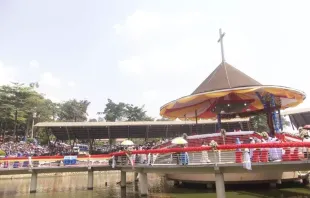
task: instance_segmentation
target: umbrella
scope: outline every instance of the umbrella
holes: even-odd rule
[[[272,109],[284,109],[296,106],[304,101],[306,97],[305,92],[290,88],[281,86],[263,85],[257,81],[225,62],[219,65],[196,89],[192,94],[178,99],[168,103],[161,107],[160,112],[161,116],[173,119],[193,119],[201,118],[203,119],[216,118],[220,113],[223,118],[231,118],[238,116],[248,117],[250,112],[255,112],[264,111],[266,103],[270,104]]]
[[[306,125],[302,128],[307,129],[309,130],[310,129],[310,125]]]
[[[131,146],[135,144],[130,140],[126,140],[122,142],[121,145],[126,146]]]
[[[171,142],[173,143],[171,144],[183,145],[188,143],[185,139],[181,137],[177,137],[178,138],[174,138]]]

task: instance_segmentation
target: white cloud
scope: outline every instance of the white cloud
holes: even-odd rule
[[[11,82],[14,82],[16,79],[17,74],[17,70],[13,67],[5,65],[1,60],[0,63],[0,85],[7,84]]]
[[[56,78],[58,77],[53,76],[53,74],[49,72],[45,72],[41,75],[40,79],[39,84],[47,85],[48,86],[53,87],[57,88],[55,87],[60,87],[61,83],[60,79]]]
[[[29,64],[30,68],[34,69],[38,69],[40,66],[39,62],[37,60],[33,60],[29,62]]]
[[[137,11],[126,19],[124,24],[118,24],[114,25],[114,28],[117,34],[121,34],[125,33],[125,34],[129,33],[132,38],[137,39],[139,39],[142,35],[151,31],[159,28],[161,24],[161,20],[160,16],[156,13],[152,12],[148,12],[137,10]]]
[[[130,16],[129,15],[123,24],[118,24],[114,26],[116,33],[126,36],[129,36],[129,39],[141,39],[132,44],[131,51],[136,52],[130,58],[121,60],[118,65],[120,70],[124,73],[137,75],[173,73],[174,74],[185,74],[192,71],[196,68],[202,67],[202,65],[206,65],[206,55],[208,54],[208,60],[211,61],[216,60],[216,65],[219,61],[220,52],[218,51],[218,56],[213,56],[215,50],[210,51],[211,47],[219,47],[216,42],[217,36],[217,32],[215,32],[215,38],[206,37],[205,34],[201,33],[201,26],[203,26],[210,22],[212,17],[207,17],[203,14],[196,12],[174,13],[174,15],[168,15],[152,12],[147,12],[138,10]]]
[[[165,102],[165,98],[160,96],[164,94],[159,91],[154,89],[150,89],[142,93],[142,95],[140,103],[145,104],[145,108],[147,111],[147,115],[148,115],[155,118],[159,118],[159,107]]]
[[[51,95],[47,94],[45,94],[45,98],[49,99],[54,102],[56,103],[60,103],[62,101],[60,99]]]
[[[206,40],[196,39],[192,39],[184,40],[175,44],[175,45],[161,49],[162,48],[152,48],[147,50],[139,55],[133,56],[125,60],[119,61],[119,70],[124,73],[132,75],[143,75],[166,74],[185,74],[189,72],[194,72],[196,68],[205,67],[206,63],[206,54],[211,54],[216,52],[209,52],[208,47],[207,49],[208,43]],[[214,61],[216,65],[218,61],[217,56],[210,55],[208,62]]]
[[[73,81],[69,81],[68,84],[68,86],[72,88],[76,86],[76,83]]]
[[[138,75],[143,73],[143,60],[138,56],[133,56],[127,60],[119,61],[118,66],[119,70],[124,73],[133,74],[134,74]]]
[[[181,29],[186,29],[195,24],[201,24],[202,22],[206,22],[207,18],[202,14],[198,12],[190,12],[182,13],[171,15],[165,15],[160,13],[144,11],[140,10],[136,10],[132,15],[128,16],[124,23],[120,24],[114,24],[114,28],[117,34],[122,35],[127,35],[131,37],[131,39],[137,40],[148,34],[152,33],[156,35],[159,31],[167,33],[172,31],[170,30]]]

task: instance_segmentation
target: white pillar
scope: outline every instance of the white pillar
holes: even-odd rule
[[[148,193],[148,186],[147,173],[139,173],[139,183],[140,195],[142,196],[146,196]]]
[[[93,190],[93,186],[94,176],[94,172],[91,170],[89,170],[88,173],[88,184],[87,189],[89,190]]]
[[[134,181],[138,181],[139,180],[138,177],[138,172],[134,172]]]
[[[126,186],[126,172],[125,171],[121,171],[121,183],[120,181],[121,188],[125,188]]]
[[[216,172],[215,175],[215,180],[216,190],[217,198],[226,198],[225,189],[224,177],[223,173],[219,172]]]
[[[32,172],[31,180],[30,189],[30,193],[36,193],[37,185],[37,173],[36,172]]]

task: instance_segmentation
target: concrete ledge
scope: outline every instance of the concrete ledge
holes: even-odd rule
[[[185,166],[172,164],[152,165],[153,166],[145,165],[141,165],[137,164],[134,168],[130,165],[118,166],[113,169],[111,166],[104,165],[97,165],[91,166],[91,171],[119,171],[119,170],[127,172],[157,173],[163,173],[161,174],[172,173],[214,173],[215,170],[219,168],[222,173],[240,173],[249,172],[245,169],[244,169],[242,164],[230,163],[224,164],[190,164]],[[281,171],[285,172],[288,171],[308,171],[310,168],[310,161],[306,160],[304,161],[288,161],[278,162],[256,163],[252,163],[252,172],[256,172]],[[61,167],[35,167],[31,169],[38,174],[43,173],[54,173],[77,172],[86,172],[90,170],[87,166],[83,167],[75,166],[65,166]],[[0,169],[0,175],[10,175],[31,174],[28,168],[20,168],[16,169]]]

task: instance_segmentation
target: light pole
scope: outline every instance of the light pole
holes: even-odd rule
[[[34,132],[34,121],[36,117],[36,113],[34,112],[33,114],[32,125],[31,138],[33,138]]]

